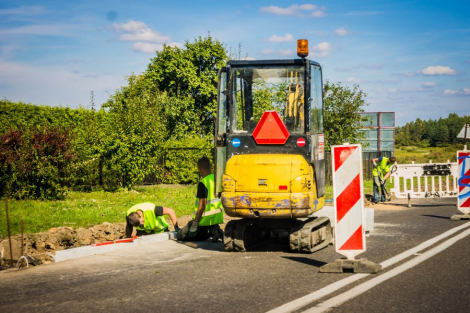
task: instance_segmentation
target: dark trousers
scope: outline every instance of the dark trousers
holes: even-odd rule
[[[385,202],[386,199],[384,189],[383,191],[383,187],[380,183],[379,177],[377,176],[376,175],[373,179],[373,187],[374,199],[373,201],[377,203],[380,202]],[[386,181],[385,180],[384,185],[386,185]]]
[[[219,225],[218,224],[209,226],[198,226],[198,230],[196,236],[192,238],[189,237],[189,230],[193,222],[194,221],[189,221],[185,226],[181,228],[177,234],[177,240],[182,241],[203,241],[215,236],[216,236],[216,232],[222,232]]]

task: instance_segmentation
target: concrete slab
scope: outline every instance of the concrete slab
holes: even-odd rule
[[[113,244],[101,246],[87,246],[69,249],[64,250],[56,251],[54,259],[56,263],[64,261],[78,258],[86,256],[107,253],[107,252],[129,248],[129,246],[133,246],[146,244],[150,244],[177,238],[175,232],[166,232],[161,234],[149,235],[140,237],[132,242],[127,243],[123,243]]]

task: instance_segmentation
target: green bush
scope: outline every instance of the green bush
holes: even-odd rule
[[[69,131],[55,127],[44,127],[25,131],[19,130],[12,130],[0,135],[0,196],[5,196],[18,199],[61,199],[66,195],[67,187],[67,182],[70,178],[69,171],[71,163],[75,157],[72,150]]]
[[[205,156],[212,160],[212,153],[211,142],[199,137],[191,137],[178,141],[171,141],[169,145],[166,147],[164,155],[164,163],[163,174],[161,171],[160,174],[161,182],[167,184],[182,184],[195,183],[199,181],[199,174],[197,168],[197,160],[202,157]]]

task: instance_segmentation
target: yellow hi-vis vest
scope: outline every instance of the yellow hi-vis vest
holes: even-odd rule
[[[382,178],[383,178],[387,172],[388,173],[390,170],[390,164],[388,164],[388,160],[390,160],[386,157],[382,157],[381,161],[376,165],[378,166],[374,168],[372,174],[373,172],[373,176],[375,177],[379,176],[379,170]]]
[[[201,181],[208,190],[206,206],[203,214],[199,222],[199,226],[208,226],[218,224],[224,223],[223,216],[223,207],[220,198],[214,198],[214,190],[215,186],[213,174],[209,174],[201,180]],[[197,198],[195,205],[195,210],[193,213],[193,219],[195,219],[198,207],[199,207],[199,198]]]
[[[150,233],[154,232],[158,234],[158,233],[162,233],[167,229],[169,225],[162,216],[155,216],[155,204],[151,203],[141,203],[131,207],[127,212],[127,216],[134,212],[141,210],[143,213],[144,221],[144,225],[136,227],[137,230],[145,231],[146,233]]]

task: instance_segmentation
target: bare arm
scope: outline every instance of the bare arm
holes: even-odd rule
[[[133,230],[133,227],[129,225],[126,225],[126,238],[131,238]]]
[[[383,180],[385,180],[390,176],[390,172],[391,171],[387,172],[383,178]]]
[[[206,198],[200,198],[198,208],[196,213],[195,222],[199,223],[200,220],[202,216],[206,206],[207,200]]]
[[[169,215],[172,222],[174,226],[177,226],[177,218],[175,213],[173,209],[165,207],[163,207],[163,214],[165,215]]]

